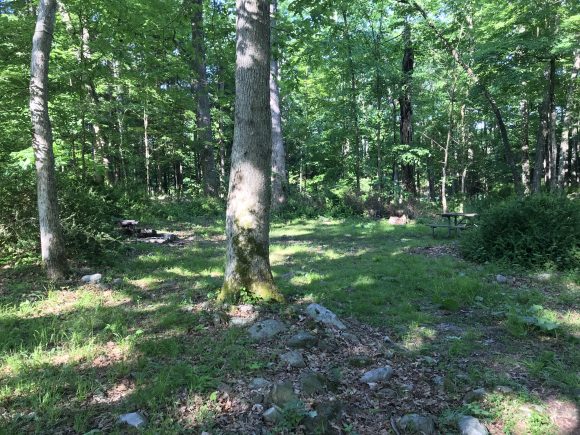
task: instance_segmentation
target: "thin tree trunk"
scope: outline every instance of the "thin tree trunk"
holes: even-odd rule
[[[347,12],[344,8],[342,12],[344,25],[344,38],[346,42],[348,54],[348,65],[350,80],[350,102],[353,119],[354,129],[354,142],[355,164],[356,194],[359,195],[361,191],[361,157],[360,134],[359,118],[357,100],[357,88],[355,70],[353,59],[352,49],[349,29]]]
[[[562,188],[566,187],[566,178],[569,178],[570,165],[569,160],[570,151],[569,140],[569,133],[572,126],[572,113],[573,109],[576,80],[580,66],[580,49],[576,49],[575,54],[574,63],[571,74],[570,83],[568,91],[564,119],[562,127],[562,132],[560,148],[559,168],[558,177],[558,186]]]
[[[147,194],[150,194],[151,179],[150,178],[150,149],[148,133],[148,122],[149,120],[146,108],[144,108],[143,113],[143,117],[144,133],[143,137],[145,152],[145,158],[146,180],[146,186]]]
[[[522,122],[522,130],[521,151],[522,155],[521,162],[522,183],[524,190],[524,194],[528,195],[530,192],[530,168],[529,145],[529,110],[528,101],[524,99],[520,104],[520,110]]]
[[[234,140],[232,150],[228,202],[226,217],[226,231],[227,245],[224,283],[220,296],[220,300],[238,300],[243,289],[257,299],[282,301],[283,297],[275,287],[269,261],[269,216],[271,200],[271,157],[272,153],[271,126],[271,114],[269,101],[270,51],[270,17],[268,0],[236,0],[237,17],[236,24],[236,86]]]
[[[272,133],[272,208],[275,212],[280,209],[286,201],[287,182],[286,167],[286,159],[282,131],[282,122],[280,108],[280,95],[278,83],[278,62],[275,47],[275,35],[277,4],[277,0],[272,0],[270,5],[271,23],[271,47],[270,74],[270,101]]]
[[[195,75],[192,86],[197,102],[197,119],[198,139],[200,147],[203,171],[203,185],[204,193],[208,195],[217,195],[219,192],[219,181],[216,169],[213,147],[213,140],[211,126],[211,113],[205,61],[205,47],[203,23],[203,0],[191,0],[192,15],[191,18],[192,40],[193,55],[192,56],[192,68]]]
[[[550,61],[550,68],[554,73],[554,78],[550,83],[550,116],[548,141],[549,161],[549,172],[550,190],[553,191],[557,189],[558,174],[557,170],[558,156],[558,145],[556,138],[557,117],[555,99],[555,80],[556,60],[553,56]]]
[[[63,235],[59,217],[52,132],[48,109],[48,68],[54,28],[57,0],[40,0],[36,25],[33,38],[31,62],[30,97],[30,109],[33,132],[32,144],[35,155],[35,163],[37,175],[37,196],[40,232],[42,260],[50,280],[62,279],[68,272]]]
[[[544,160],[545,148],[548,141],[549,129],[549,112],[551,105],[551,97],[553,93],[551,89],[553,85],[555,72],[552,69],[552,64],[551,62],[544,75],[548,82],[546,93],[543,101],[539,108],[539,122],[536,145],[534,172],[532,180],[532,193],[539,193],[541,188],[541,181],[544,175]]]
[[[400,106],[400,144],[411,146],[412,143],[412,112],[411,95],[412,77],[414,65],[414,53],[412,45],[410,25],[406,19],[403,33],[404,53],[402,64],[402,73],[403,77],[401,95],[399,100]],[[405,162],[402,166],[402,181],[405,191],[416,198],[417,192],[414,177],[414,167],[413,163]]]
[[[471,80],[480,87],[494,114],[499,129],[504,151],[505,160],[511,173],[515,190],[518,195],[523,194],[521,182],[514,159],[510,144],[506,126],[503,119],[501,112],[495,100],[485,85],[481,81],[470,66],[464,62],[459,52],[449,41],[430,19],[424,9],[413,0],[398,0],[404,3],[407,3],[414,7],[424,18],[427,24],[435,33],[438,38],[447,49],[453,58],[463,69]]]
[[[442,167],[441,190],[441,194],[442,208],[444,213],[448,211],[447,196],[446,188],[448,167],[449,151],[451,144],[453,136],[453,130],[454,126],[453,121],[453,117],[455,94],[456,79],[455,68],[454,69],[453,79],[452,86],[450,92],[450,103],[448,119],[449,123],[446,141],[444,151],[444,158]]]

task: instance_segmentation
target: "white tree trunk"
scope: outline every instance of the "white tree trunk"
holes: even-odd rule
[[[273,50],[271,50],[270,71],[270,102],[272,133],[272,201],[271,205],[273,210],[278,210],[286,203],[287,180],[285,159],[286,160],[282,131],[282,124],[280,108],[280,96],[278,82],[278,61]],[[277,10],[277,0],[272,0],[270,5],[271,21],[271,47],[274,47],[275,17]]]
[[[270,48],[270,27],[269,0],[237,0],[236,43],[236,88],[234,137],[232,150],[226,225],[227,248],[224,285],[220,295],[220,300],[238,300],[243,289],[257,299],[283,301],[274,284],[269,261],[269,218],[271,195],[271,116],[269,100]]]
[[[55,20],[56,6],[56,0],[40,0],[36,25],[33,38],[31,62],[30,97],[30,109],[33,132],[32,146],[34,150],[37,175],[37,197],[38,205],[42,260],[49,278],[54,280],[62,278],[67,274],[67,268],[62,231],[59,219],[54,157],[52,143],[52,133],[48,109],[48,66]]]

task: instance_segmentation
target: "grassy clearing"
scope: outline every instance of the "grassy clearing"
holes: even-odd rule
[[[83,433],[98,426],[114,432],[115,415],[139,409],[146,413],[150,422],[146,433],[197,431],[212,427],[218,414],[214,393],[221,383],[249,373],[258,375],[268,363],[254,354],[242,329],[225,327],[201,309],[199,304],[214,297],[222,281],[224,248],[221,221],[178,226],[184,245],[179,247],[133,243],[103,272],[109,282],[119,276],[123,284],[107,289],[90,286],[49,287],[33,268],[2,270],[0,307],[0,431],[11,434],[23,430],[40,433],[62,430]],[[508,432],[521,432],[548,433],[556,430],[549,417],[551,400],[578,402],[580,362],[578,343],[580,328],[578,275],[521,276],[506,285],[495,282],[495,273],[511,274],[493,265],[477,266],[447,255],[438,255],[440,246],[454,243],[447,240],[433,240],[428,229],[420,226],[397,227],[374,221],[343,221],[320,218],[272,225],[271,255],[274,277],[290,301],[315,301],[324,304],[345,319],[352,318],[383,329],[411,355],[433,357],[437,367],[446,371],[445,390],[460,399],[466,391],[482,385],[492,392],[496,386],[509,386],[512,392],[490,394],[480,403],[450,407],[447,414],[438,417],[441,428],[449,428],[454,415],[466,411]],[[531,411],[520,411],[525,404]]]

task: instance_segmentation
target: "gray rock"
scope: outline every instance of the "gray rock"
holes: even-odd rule
[[[382,367],[368,371],[360,378],[360,381],[364,383],[376,383],[385,381],[391,378],[393,374],[393,370],[390,366]]]
[[[132,427],[138,428],[145,427],[146,422],[145,418],[138,412],[133,412],[131,413],[124,414],[119,417],[119,422],[126,424]]]
[[[485,397],[487,393],[485,389],[483,388],[479,388],[474,390],[467,393],[464,397],[464,403],[470,403],[480,401],[482,401]]]
[[[489,433],[487,429],[478,419],[471,416],[461,416],[458,420],[457,424],[461,435],[488,435]]]
[[[103,434],[103,431],[99,429],[95,428],[83,434],[84,435],[94,435]]]
[[[392,389],[388,388],[379,389],[376,393],[377,396],[382,398],[385,399],[393,399],[397,397],[398,395],[396,391]]]
[[[496,386],[495,389],[495,391],[503,394],[509,394],[513,392],[513,390],[511,387],[505,386]]]
[[[497,275],[496,276],[496,282],[502,284],[503,284],[508,282],[508,278],[506,276],[499,274]]]
[[[273,319],[269,319],[257,323],[252,326],[248,331],[252,339],[257,340],[264,340],[269,339],[286,330],[286,326],[281,322]]]
[[[438,386],[443,386],[444,384],[444,379],[443,377],[439,375],[435,375],[432,379],[433,383]]]
[[[323,392],[328,382],[326,378],[323,374],[311,371],[307,371],[302,374],[300,378],[300,385],[302,393],[306,395],[311,395]]]
[[[255,319],[251,317],[234,316],[230,318],[229,324],[232,326],[241,327],[249,325],[253,323]]]
[[[117,286],[118,286],[122,284],[123,284],[123,279],[121,278],[116,278],[112,281],[112,285]]]
[[[317,344],[318,338],[308,332],[304,331],[299,331],[290,338],[288,342],[288,347],[299,348],[309,348],[314,346]]]
[[[435,365],[437,364],[437,360],[429,356],[423,356],[423,361],[429,365]]]
[[[250,389],[256,390],[260,390],[268,388],[271,384],[271,382],[263,378],[259,377],[258,378],[254,378],[250,383],[249,385]]]
[[[276,406],[272,406],[263,413],[263,418],[266,422],[274,424],[281,420],[283,416],[281,410]]]
[[[280,383],[274,385],[270,393],[269,400],[271,403],[280,407],[284,407],[284,405],[296,402],[299,400],[293,389],[292,383],[288,382]]]
[[[399,419],[397,423],[398,427],[406,434],[413,434],[430,435],[435,434],[435,424],[434,419],[430,416],[424,416],[416,414],[408,414]]]
[[[550,273],[539,273],[534,277],[538,280],[544,282],[550,281],[552,278],[552,274]]]
[[[306,313],[312,318],[316,321],[320,322],[328,326],[336,327],[341,330],[346,329],[344,323],[339,320],[335,313],[326,308],[321,305],[312,303],[306,309]]]
[[[306,367],[306,364],[303,357],[301,353],[297,351],[289,351],[279,356],[281,361],[287,364],[291,367],[297,368],[301,368]]]
[[[82,276],[81,281],[84,283],[93,284],[97,284],[101,281],[102,277],[102,274],[98,273],[94,273],[96,274],[86,275]]]
[[[319,403],[314,406],[314,411],[308,414],[304,422],[304,426],[306,430],[306,433],[327,434],[332,434],[337,433],[331,426],[331,421],[339,419],[342,413],[342,405],[337,401],[331,401],[327,402]]]

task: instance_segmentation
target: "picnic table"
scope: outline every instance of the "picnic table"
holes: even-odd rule
[[[458,231],[466,229],[478,215],[475,213],[473,213],[443,212],[440,216],[447,219],[447,223],[432,223],[428,224],[432,230],[433,237],[435,237],[435,228],[447,228],[448,232],[448,238],[454,230],[456,235],[460,233]]]

